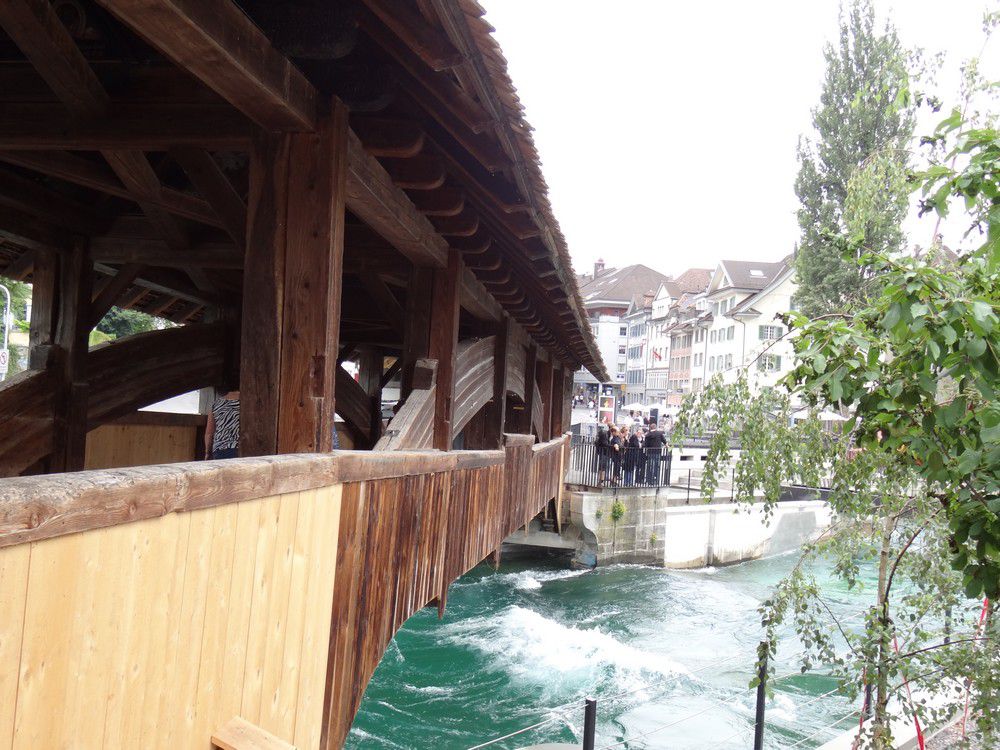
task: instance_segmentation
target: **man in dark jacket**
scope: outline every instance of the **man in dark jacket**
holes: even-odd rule
[[[625,470],[626,486],[632,486],[637,483],[641,483],[641,466],[640,462],[641,444],[639,434],[641,429],[637,427],[633,429],[628,437],[625,449]],[[639,474],[636,473],[638,468]]]
[[[595,455],[597,474],[597,480],[598,486],[603,486],[608,468],[611,448],[609,429],[604,425],[599,425],[595,445]]]
[[[655,426],[646,434],[644,445],[646,457],[647,477],[647,482],[651,485],[660,485],[660,466],[663,449],[666,444],[666,438],[662,430]]]

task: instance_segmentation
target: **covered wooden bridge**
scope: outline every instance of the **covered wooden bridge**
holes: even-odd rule
[[[558,497],[565,468],[571,373],[582,365],[607,380],[577,290],[564,241],[551,212],[529,129],[481,6],[469,0],[0,0],[0,275],[33,284],[28,369],[0,383],[0,501],[0,748],[209,747],[234,717],[299,748],[341,747],[365,687],[391,636],[411,613],[433,602],[444,609],[448,585]],[[153,417],[136,410],[177,394],[238,382],[241,393],[240,460],[196,462],[198,417]],[[89,348],[88,334],[112,306],[148,312],[174,325]],[[385,427],[382,391],[400,392],[398,409]]]

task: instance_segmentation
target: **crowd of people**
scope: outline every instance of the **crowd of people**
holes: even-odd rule
[[[608,423],[599,426],[595,446],[595,460],[599,486],[630,486],[649,485],[656,486],[666,484],[662,472],[664,449],[667,445],[666,434],[653,420],[618,426]]]

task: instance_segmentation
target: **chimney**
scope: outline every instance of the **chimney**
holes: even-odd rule
[[[598,277],[600,273],[604,271],[605,267],[605,263],[603,258],[599,258],[594,265],[594,280]]]

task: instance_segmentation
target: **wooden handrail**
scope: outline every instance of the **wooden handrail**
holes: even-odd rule
[[[0,480],[0,548],[166,515],[287,493],[304,491],[341,483],[410,476],[500,465],[506,460],[503,450],[485,451],[408,451],[386,452],[335,451],[327,454],[297,454],[213,461],[194,462],[5,479]]]

